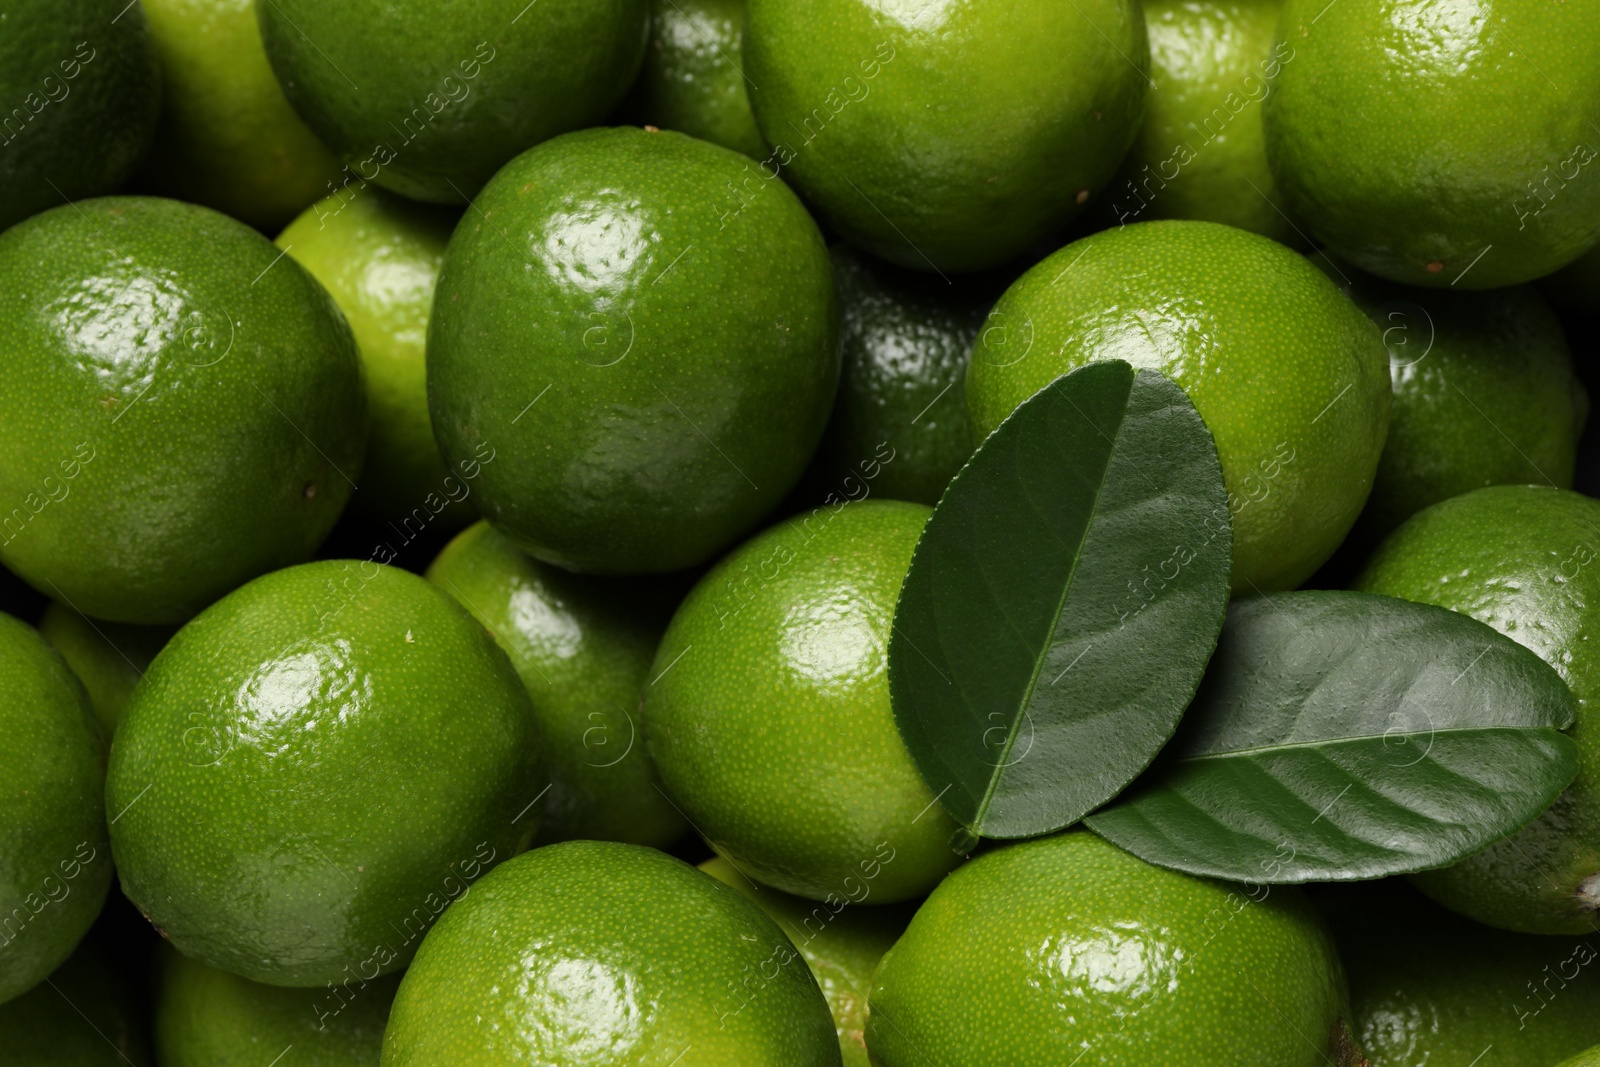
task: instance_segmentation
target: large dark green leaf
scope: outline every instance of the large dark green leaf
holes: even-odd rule
[[[1150,862],[1191,872],[1260,883],[1373,878],[1450,864],[1528,824],[1552,802],[1577,772],[1576,745],[1560,731],[1573,721],[1575,702],[1560,676],[1534,653],[1476,620],[1441,608],[1364,593],[1314,591],[1273,595],[1234,604],[1204,683],[1177,736],[1157,764],[1117,802],[1085,820],[1094,831]]]
[[[1072,824],[1132,781],[1168,740],[1201,678],[1225,615],[1231,572],[1231,534],[1224,485],[1213,439],[1183,392],[1159,374],[1109,360],[1076,370],[1029,399],[989,436],[946,491],[920,539],[899,599],[889,650],[889,678],[895,718],[912,757],[945,808],[974,834],[995,837],[1035,836]]]

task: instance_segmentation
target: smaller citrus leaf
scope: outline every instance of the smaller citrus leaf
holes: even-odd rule
[[[899,598],[889,648],[889,682],[898,729],[924,778],[949,813],[975,835],[1010,838],[1048,833],[1075,822],[1130,783],[1165,744],[1198,686],[1224,618],[1230,583],[1232,546],[1226,492],[1213,439],[1183,391],[1158,373],[1105,360],[1057,379],[1019,407],[988,437],[949,486],[923,531]]]
[[[1577,749],[1563,730],[1574,721],[1575,700],[1560,676],[1535,653],[1470,617],[1437,607],[1366,593],[1307,590],[1236,602],[1231,610],[1211,666],[1179,733],[1157,763],[1116,802],[1084,820],[1092,830],[1148,862],[1197,874],[1262,883],[1368,879],[1448,865],[1525,826],[1551,804],[1577,773]]]

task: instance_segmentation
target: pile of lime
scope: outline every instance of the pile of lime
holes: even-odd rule
[[[1600,708],[1600,439],[1585,434],[1600,352],[1600,7],[1592,0],[0,0],[0,1067],[1595,1067],[1600,1064]]]

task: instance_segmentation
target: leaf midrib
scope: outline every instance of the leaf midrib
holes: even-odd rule
[[[989,781],[975,814],[973,830],[980,832],[990,808],[1029,707],[1048,651],[1053,646],[1051,641],[1073,587],[1076,575],[1083,558],[1083,549],[1095,522],[1108,474],[1125,426],[1129,403],[1137,383],[1137,370],[1129,378],[1127,393],[1119,412],[1117,425],[1108,439],[1110,444],[1106,464],[1102,467],[1081,536],[1074,548],[1072,562],[1045,636],[1044,646],[1036,656],[1032,672],[1019,703],[997,766]],[[1072,408],[1093,428],[1105,435],[1074,403]]]
[[[1564,733],[1561,729],[1552,725],[1520,725],[1486,724],[1481,726],[1452,728],[1391,734],[1387,733],[1345,736],[1258,746],[1249,748],[1182,756],[1172,760],[1175,765],[1317,747],[1350,742],[1379,740],[1387,736],[1411,738],[1502,731],[1534,731],[1547,730],[1554,733]]]

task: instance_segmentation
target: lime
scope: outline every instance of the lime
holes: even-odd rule
[[[644,745],[639,714],[652,660],[666,621],[650,602],[657,594],[642,581],[574,575],[531,559],[486,523],[480,522],[455,538],[430,565],[426,577],[458,600],[506,650],[530,697],[547,752],[551,783],[540,820],[539,843],[579,838],[610,840],[665,847],[682,835],[686,824],[659,787],[659,779]]]
[[[701,864],[699,868],[756,902],[781,928],[802,955],[824,994],[834,1018],[844,1067],[870,1067],[865,1041],[867,997],[872,975],[882,958],[904,930],[912,915],[909,906],[870,904],[864,881],[855,883],[852,893],[860,899],[842,896],[825,904],[796,897],[758,885],[741,874],[733,865],[718,857]]]
[[[1092,192],[1108,183],[1138,130],[1147,83],[1148,46],[1140,6],[1132,0],[1076,0],[1073,12],[1046,0],[979,0],[969,3],[884,3],[880,0],[750,0],[745,40],[745,66],[756,123],[773,150],[740,181],[742,200],[782,173],[842,235],[877,255],[918,271],[966,271],[995,266],[1021,253],[1045,231],[1071,220]]]
[[[355,976],[368,980],[405,966],[435,918],[482,874],[523,847],[534,830],[531,802],[542,787],[528,697],[505,655],[462,607],[418,576],[370,562],[324,561],[273,572],[238,589],[184,626],[155,660],[136,691],[113,743],[106,789],[112,842],[123,891],[182,953],[202,962],[269,985],[323,985]]]
[[[1296,887],[1232,886],[1149,865],[1084,831],[1004,845],[969,862],[936,889],[880,965],[871,990],[866,1043],[881,1067],[911,1067],[928,1063],[1031,1067],[1042,1062],[1092,1067],[1150,1064],[1191,1067],[1249,1063],[1287,1067],[1353,1067],[1364,1062],[1351,1045],[1345,1021],[1345,979],[1331,940]]]
[[[1381,282],[1350,268],[1332,267],[1355,301],[1381,329],[1388,354],[1394,394],[1390,427],[1368,502],[1350,540],[1368,549],[1412,514],[1432,504],[1485,485],[1537,483],[1571,488],[1577,444],[1589,410],[1588,393],[1579,379],[1559,320],[1534,288],[1522,285],[1481,293],[1443,292]]]
[[[574,1067],[670,1065],[674,1067],[837,1067],[840,1060],[829,1010],[810,972],[778,926],[756,905],[716,880],[671,857],[640,846],[584,841],[553,845],[530,852],[498,868],[440,920],[403,980],[384,1041],[384,1067]]]
[[[0,357],[8,363],[0,398],[0,560],[40,591],[94,618],[147,624],[179,622],[259,573],[308,558],[330,529],[354,486],[366,433],[359,364],[349,329],[327,294],[304,270],[243,224],[206,208],[153,198],[115,197],[56,208],[0,235]]]
[[[361,484],[353,499],[353,509],[367,519],[456,531],[472,521],[471,479],[465,476],[477,466],[464,460],[459,472],[446,470],[433,437],[427,405],[425,355],[427,330],[438,274],[458,213],[452,210],[413,203],[375,189],[354,197],[332,196],[309,207],[276,240],[325,287],[347,317],[361,355],[371,426]]]
[[[1261,105],[1285,65],[1296,58],[1291,42],[1273,40],[1282,0],[1143,0],[1150,44],[1152,85],[1147,95],[1144,125],[1105,196],[1111,219],[1121,224],[1162,219],[1195,219],[1232,225],[1293,245],[1299,237],[1294,226],[1274,205],[1279,200],[1267,161],[1261,122]]]
[[[799,478],[823,430],[839,374],[838,313],[826,246],[803,205],[779,182],[745,202],[730,200],[727,183],[740,180],[750,161],[734,152],[675,133],[618,128],[568,133],[508,163],[484,191],[452,237],[439,283],[428,343],[429,395],[435,431],[447,462],[458,463],[487,451],[500,458],[483,466],[475,500],[482,514],[533,556],[571,569],[615,573],[666,572],[700,564],[761,521]]]
[[[1580,751],[1576,780],[1546,813],[1523,830],[1453,866],[1413,876],[1420,888],[1448,907],[1490,925],[1529,933],[1576,934],[1593,931],[1600,904],[1600,731],[1593,720],[1600,695],[1600,651],[1589,631],[1593,605],[1600,599],[1600,501],[1553,487],[1494,486],[1463,494],[1417,513],[1381,544],[1356,582],[1357,588],[1453,609],[1479,619],[1539,654],[1566,679],[1578,702],[1577,723],[1570,732]]]
[[[815,899],[841,898],[863,884],[875,902],[891,903],[924,894],[961,859],[949,846],[957,826],[934,800],[899,736],[890,707],[886,657],[893,609],[929,508],[909,503],[875,500],[816,510],[779,524],[742,545],[703,577],[678,610],[662,642],[646,694],[645,733],[665,785],[698,833],[747,876],[784,891]]]
[[[379,1067],[383,1033],[399,977],[365,978],[353,972],[323,989],[289,989],[263,985],[207,966],[164,947],[153,1024],[155,1044],[164,1067]]]
[[[0,779],[7,783],[0,813],[0,850],[6,861],[0,869],[0,1002],[12,999],[40,982],[67,958],[96,917],[105,898],[112,874],[102,802],[102,753],[85,692],[63,660],[29,625],[0,613]]]
[[[1059,251],[1030,270],[1001,297],[975,344],[967,380],[967,402],[977,434],[986,435],[1021,402],[1058,377],[1097,359],[1118,359],[1165,374],[1185,390],[1215,439],[1229,496],[1234,545],[1233,586],[1236,595],[1292,588],[1307,578],[1339,545],[1366,501],[1389,422],[1390,385],[1381,333],[1316,267],[1278,243],[1231,227],[1191,220],[1139,223],[1089,236]]]
[[[1355,1034],[1372,1067],[1414,1067],[1443,1064],[1513,1067],[1546,1067],[1600,1039],[1600,977],[1586,968],[1596,953],[1586,942],[1505,933],[1462,920],[1406,889],[1403,883],[1379,882],[1328,887],[1315,898],[1327,917],[1348,973]]]
[[[345,189],[374,183],[414,199],[456,204],[474,196],[495,171],[519,152],[556,134],[594,124],[620,101],[640,67],[649,16],[648,0],[531,0],[525,4],[483,0],[350,0],[332,5],[319,0],[274,0],[256,6],[267,55],[291,104],[316,134],[347,163]]]
[[[154,146],[141,177],[148,191],[209,206],[264,230],[275,231],[333,186],[341,165],[291,109],[266,59],[253,0],[140,0],[151,26],[164,80],[163,108]]]
[[[684,133],[760,159],[769,151],[756,126],[747,94],[748,80],[742,69],[742,33],[745,21],[745,0],[651,0],[651,31],[642,69],[625,109],[641,122]]]
[[[149,25],[141,5],[120,0],[8,0],[0,14],[0,98],[6,111],[0,114],[0,231],[46,208],[114,191],[141,161],[155,134],[161,103],[160,68]]]
[[[175,627],[143,626],[91,620],[70,608],[52,601],[38,624],[41,634],[58,651],[87,690],[91,708],[105,738],[112,737],[121,719],[134,687],[156,655],[175,632]]]
[[[963,279],[955,288],[929,276],[889,266],[839,244],[831,250],[841,306],[844,344],[840,385],[833,412],[808,478],[820,496],[831,493],[834,501],[877,496],[934,505],[975,445],[962,390],[971,346],[994,299],[989,285]]]
[[[1577,258],[1600,238],[1600,135],[1592,124],[1600,112],[1600,23],[1584,5],[1536,0],[1498,0],[1492,5],[1377,0],[1330,4],[1325,0],[1286,0],[1277,39],[1293,50],[1263,108],[1267,153],[1283,197],[1281,207],[1330,248],[1365,271],[1409,285],[1486,290],[1535,279]]]

